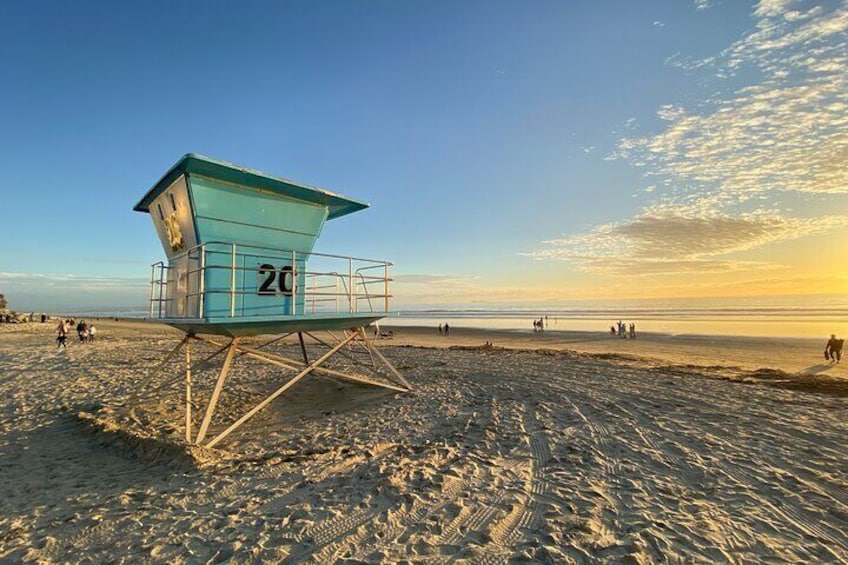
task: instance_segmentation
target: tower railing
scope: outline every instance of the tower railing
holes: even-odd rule
[[[149,317],[167,319],[203,319],[211,316],[233,318],[266,317],[270,315],[306,316],[332,314],[389,313],[391,297],[390,290],[390,262],[355,257],[222,242],[205,242],[170,258],[168,262],[160,261],[152,264],[149,299]]]

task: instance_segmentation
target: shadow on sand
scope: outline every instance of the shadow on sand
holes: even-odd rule
[[[826,371],[834,366],[832,363],[823,363],[811,366],[799,371],[799,374],[804,375],[813,375],[821,373]]]
[[[172,466],[155,463],[134,457],[86,430],[71,413],[57,412],[56,417],[47,424],[36,429],[14,433],[7,444],[0,447],[0,512],[4,515],[31,515],[37,508],[42,516],[55,518],[55,512],[70,513],[80,510],[79,505],[88,506],[94,501],[107,501],[127,492],[145,491],[152,487],[156,490],[167,489],[171,483],[182,485],[200,479],[200,473],[177,470]],[[56,498],[55,493],[62,493],[61,498]]]

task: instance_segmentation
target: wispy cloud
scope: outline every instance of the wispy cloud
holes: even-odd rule
[[[97,307],[105,305],[120,306],[138,306],[146,304],[150,280],[141,278],[130,278],[85,276],[57,273],[52,274],[9,272],[0,272],[0,293],[4,294],[9,303],[10,308],[21,310],[50,311],[77,311],[81,308]]]
[[[66,290],[72,290],[83,289],[87,290],[108,289],[145,288],[149,287],[150,280],[141,278],[130,278],[83,276],[71,274],[52,274],[30,273],[0,272],[0,284],[4,288],[28,288],[34,285],[42,287],[46,286],[59,287]]]
[[[651,180],[650,202],[632,220],[596,226],[587,233],[548,241],[527,255],[537,259],[564,259],[574,262],[579,270],[605,274],[676,274],[692,272],[733,272],[777,267],[765,262],[739,261],[732,254],[848,226],[848,216],[793,217],[780,201],[788,195],[823,198],[848,195],[848,20],[848,1],[805,9],[808,4],[789,0],[760,0],[752,13],[755,23],[752,31],[714,57],[692,61],[678,52],[666,62],[693,72],[708,73],[719,82],[732,75],[755,77],[745,85],[694,103],[662,105],[656,112],[665,125],[657,134],[641,137],[623,136],[607,159],[623,159],[642,169]],[[705,10],[711,2],[697,1],[696,8]]]
[[[803,12],[789,9],[793,2],[771,0],[760,2],[754,11],[759,20],[754,31],[724,51],[719,58],[703,60],[697,63],[721,76],[733,74],[745,68],[762,74],[764,80],[739,89],[728,96],[707,100],[689,112],[676,105],[661,106],[658,116],[670,123],[665,130],[655,136],[621,139],[614,155],[649,168],[650,174],[666,176],[679,184],[688,183],[698,190],[720,190],[746,194],[770,191],[791,191],[809,193],[848,193],[848,168],[844,167],[848,154],[848,3],[827,11],[819,7]]]
[[[423,304],[440,304],[456,302],[472,302],[513,300],[517,297],[534,296],[534,290],[522,287],[491,285],[477,277],[468,277],[433,274],[399,274],[393,276],[393,291],[396,303],[404,305]]]
[[[812,219],[786,218],[774,213],[755,213],[734,217],[717,215],[705,216],[671,214],[641,215],[628,222],[608,224],[596,227],[589,233],[545,242],[544,246],[528,254],[535,259],[553,259],[574,261],[582,271],[602,274],[615,275],[627,273],[634,275],[650,275],[695,272],[730,272],[773,268],[779,265],[760,262],[720,259],[723,256],[760,247],[766,244],[831,231],[837,227],[848,226],[848,216],[830,216]]]

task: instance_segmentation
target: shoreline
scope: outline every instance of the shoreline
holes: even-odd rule
[[[848,379],[848,359],[836,365],[825,361],[823,354],[826,336],[819,339],[806,337],[757,337],[733,335],[672,334],[660,332],[639,332],[636,338],[623,339],[601,331],[560,330],[556,329],[538,332],[518,329],[488,329],[452,326],[450,336],[439,335],[437,326],[393,325],[390,319],[384,319],[379,327],[383,334],[392,332],[392,339],[378,339],[377,344],[385,346],[416,346],[440,348],[460,347],[478,347],[490,343],[493,347],[517,350],[549,350],[602,355],[617,355],[632,361],[640,360],[648,365],[667,364],[742,371],[775,370],[796,375],[820,375]],[[155,320],[113,317],[105,318],[89,317],[96,321],[102,339],[104,331],[126,329],[141,331],[151,330],[181,335],[180,331]],[[11,324],[6,331],[41,328],[40,332],[54,333],[55,318],[44,323]],[[374,335],[372,326],[370,336]]]
[[[417,326],[395,326],[381,323],[383,333],[390,331],[394,334],[392,340],[379,340],[387,345],[417,345],[439,347],[462,346],[480,346],[488,342],[496,347],[530,350],[546,349],[590,354],[619,355],[640,359],[649,364],[663,363],[698,366],[704,368],[722,368],[750,371],[769,369],[800,375],[823,374],[833,377],[848,379],[848,362],[833,365],[825,361],[823,355],[825,340],[821,339],[794,337],[782,338],[680,334],[676,335],[650,332],[639,333],[635,339],[622,339],[600,332],[564,331],[523,332],[519,330],[487,330],[471,328],[452,328],[450,337],[439,335],[437,328]]]

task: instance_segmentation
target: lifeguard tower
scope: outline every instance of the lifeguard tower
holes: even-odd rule
[[[149,316],[185,332],[185,338],[163,358],[149,379],[143,392],[156,392],[164,386],[148,388],[156,374],[182,350],[185,354],[185,439],[190,444],[213,447],[301,379],[314,373],[404,392],[412,387],[372,343],[363,328],[387,315],[390,307],[390,262],[316,253],[312,250],[326,222],[369,207],[365,203],[326,191],[199,155],[185,154],[141,199],[133,210],[149,213],[168,260],[152,264]],[[285,383],[210,440],[205,441],[233,361],[243,354],[294,374]],[[224,357],[197,434],[192,429],[192,365],[190,343],[199,342],[217,348],[203,363]],[[355,350],[366,353],[370,363],[362,364],[356,371],[332,369],[327,362],[339,353],[349,356]],[[262,348],[296,334],[303,359],[292,359]],[[240,343],[242,337],[273,334],[274,338],[250,348]],[[310,361],[303,336],[327,349]],[[325,330],[331,337],[322,340],[313,333]]]

